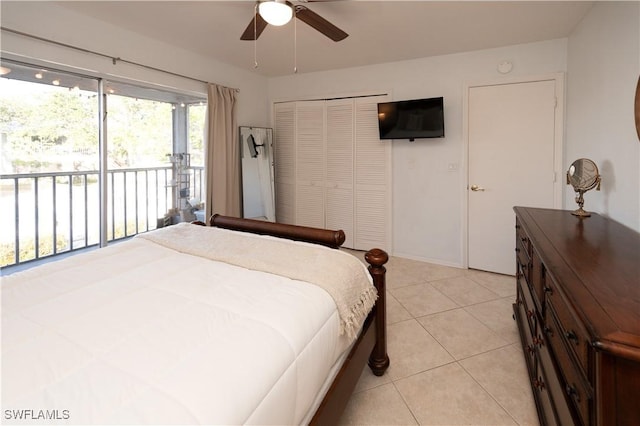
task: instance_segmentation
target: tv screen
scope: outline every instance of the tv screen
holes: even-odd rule
[[[407,139],[412,140],[422,138],[439,138],[444,137],[444,126],[443,97],[421,99],[400,101],[383,103],[378,103],[378,119],[380,139]]]

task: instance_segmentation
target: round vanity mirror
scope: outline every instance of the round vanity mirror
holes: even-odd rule
[[[579,208],[571,213],[581,217],[587,217],[591,214],[583,209],[584,201],[583,197],[584,193],[594,188],[600,191],[600,183],[601,179],[596,164],[591,160],[585,158],[581,158],[572,163],[567,172],[567,183],[572,185],[576,194],[576,202],[579,206]]]

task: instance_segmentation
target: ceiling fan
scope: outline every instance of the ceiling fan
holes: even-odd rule
[[[264,30],[268,24],[275,25],[284,25],[293,17],[299,19],[334,41],[340,41],[347,37],[348,34],[316,13],[304,6],[299,4],[295,5],[286,0],[266,0],[257,2],[253,18],[241,36],[241,40],[256,40]],[[306,0],[306,2],[322,1],[324,0]]]

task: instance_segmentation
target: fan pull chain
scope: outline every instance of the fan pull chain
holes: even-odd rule
[[[294,17],[294,73],[297,73],[297,19],[296,14],[297,12],[295,7],[293,7]]]
[[[254,25],[254,69],[258,69],[257,54],[257,20],[258,8],[258,4],[257,1],[254,7],[254,17],[253,21]]]

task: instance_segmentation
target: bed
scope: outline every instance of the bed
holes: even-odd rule
[[[143,234],[130,240],[4,277],[2,285],[2,410],[4,423],[113,424],[336,424],[366,363],[376,375],[383,375],[389,365],[386,344],[385,271],[386,252],[374,248],[365,254],[368,268],[350,254],[338,249],[345,239],[342,232],[213,215],[209,223],[180,224]]]

